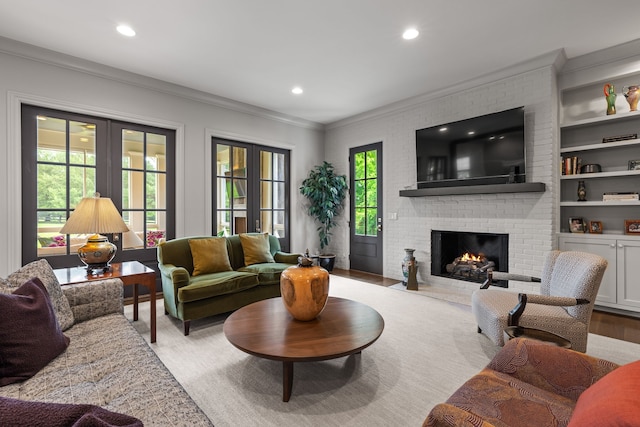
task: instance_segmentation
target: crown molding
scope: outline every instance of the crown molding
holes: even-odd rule
[[[463,81],[445,88],[435,91],[422,94],[403,100],[325,125],[326,130],[342,127],[362,121],[372,119],[378,119],[391,114],[396,114],[402,111],[408,110],[433,100],[448,96],[461,91],[491,83],[528,72],[542,68],[552,66],[556,69],[561,68],[566,60],[566,57],[563,49],[558,49],[500,70],[482,75],[469,80]]]
[[[80,58],[3,37],[0,37],[0,53],[11,55],[75,71],[81,72],[117,82],[132,85],[137,87],[187,99],[238,112],[303,128],[318,130],[324,129],[323,124],[284,114],[260,107],[171,83]]]

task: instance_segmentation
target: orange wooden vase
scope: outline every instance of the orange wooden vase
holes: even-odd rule
[[[280,280],[280,286],[282,299],[285,307],[288,311],[295,319],[303,321],[313,320],[321,313],[325,306],[328,298],[329,288],[329,275],[328,271],[321,267],[311,265],[312,260],[304,257],[300,257],[298,265],[289,267],[282,272]]]

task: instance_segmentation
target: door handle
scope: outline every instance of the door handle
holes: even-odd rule
[[[377,219],[377,231],[380,232],[382,231],[382,219],[383,218],[379,217]]]
[[[261,220],[256,220],[255,223],[255,231],[257,232],[261,232],[260,221]]]

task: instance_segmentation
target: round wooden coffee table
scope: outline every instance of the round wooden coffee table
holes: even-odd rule
[[[384,321],[378,312],[366,305],[355,301],[329,296],[325,309],[316,319],[309,321],[297,321],[286,310],[281,298],[273,298],[254,303],[237,310],[226,319],[223,329],[228,340],[237,348],[249,354],[259,357],[283,362],[283,401],[288,402],[292,393],[293,373],[293,362],[319,361],[337,358],[360,352],[378,339],[384,328]]]

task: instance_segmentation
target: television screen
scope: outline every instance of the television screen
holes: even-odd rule
[[[525,182],[525,149],[524,126],[524,106],[500,112],[418,130],[416,132],[416,147],[418,188],[426,188],[444,186],[496,184],[514,182]]]

